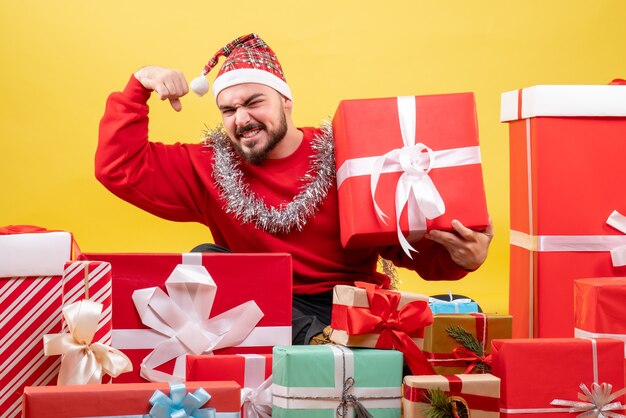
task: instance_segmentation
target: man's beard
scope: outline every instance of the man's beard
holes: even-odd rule
[[[264,124],[250,124],[237,130],[235,135],[239,136],[244,132],[253,129],[258,129],[265,130],[268,136],[268,141],[264,147],[256,151],[246,147],[244,147],[237,141],[232,141],[234,148],[240,156],[252,164],[259,165],[266,160],[268,155],[285,137],[288,130],[285,112],[283,111],[281,115],[278,127],[273,131],[268,131]]]

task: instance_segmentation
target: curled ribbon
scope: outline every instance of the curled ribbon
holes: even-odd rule
[[[210,400],[211,396],[205,389],[201,388],[197,389],[194,393],[187,393],[184,383],[170,383],[170,395],[169,397],[159,390],[156,390],[149,401],[152,406],[148,418],[214,418],[216,412],[215,408],[199,408]]]
[[[410,230],[426,232],[426,219],[433,219],[445,213],[445,205],[437,189],[428,174],[435,164],[435,155],[432,149],[421,143],[415,143],[415,98],[411,96],[402,96],[397,98],[400,127],[404,146],[389,152],[375,160],[370,179],[371,194],[376,213],[381,221],[386,224],[385,218],[388,217],[380,208],[375,199],[375,194],[380,176],[389,165],[400,165],[402,173],[397,184],[395,194],[396,228],[400,244],[406,254],[412,258],[410,251],[416,251],[404,236],[400,227],[400,217],[404,208],[408,206]]]
[[[214,350],[237,345],[244,341],[264,315],[254,300],[247,302],[209,319],[217,287],[207,270],[201,265],[179,264],[168,278],[165,284],[168,294],[156,287],[136,290],[132,297],[143,324],[170,338],[161,342],[141,363],[141,376],[150,381],[180,381],[184,379],[185,355],[189,353],[196,354],[209,353]],[[155,368],[176,358],[174,373],[170,374],[155,370]]]
[[[63,355],[57,382],[58,385],[93,384],[101,383],[104,372],[113,377],[132,370],[132,365],[129,359],[121,351],[100,343],[91,343],[97,329],[103,305],[89,300],[81,300],[63,308],[63,315],[70,333],[50,334],[44,335],[44,355]]]
[[[584,383],[579,386],[582,393],[578,392],[578,399],[581,401],[576,401],[556,399],[551,402],[551,405],[558,406],[565,406],[570,407],[568,413],[573,413],[580,412],[576,417],[585,418],[589,417],[600,418],[623,418],[626,416],[611,411],[622,410],[626,408],[620,401],[613,402],[616,398],[620,397],[626,393],[626,387],[612,394],[612,385],[605,383],[598,384],[594,382],[590,391]]]
[[[271,392],[272,380],[271,376],[255,389],[249,388],[241,388],[241,402],[243,409],[243,418],[270,418],[272,415],[272,394]]]
[[[467,374],[471,373],[474,368],[480,363],[484,364],[491,367],[492,361],[492,355],[490,354],[486,356],[481,356],[468,349],[464,347],[457,347],[453,350],[453,354],[458,360],[470,362],[463,374]]]
[[[366,290],[370,308],[349,307],[347,311],[347,335],[353,335],[375,333],[380,334],[375,348],[389,349],[394,348],[404,353],[406,362],[414,375],[436,374],[426,359],[423,353],[410,336],[434,322],[432,313],[426,301],[411,301],[398,310],[401,295],[397,292],[387,291],[377,288],[372,284],[357,282],[356,286]]]

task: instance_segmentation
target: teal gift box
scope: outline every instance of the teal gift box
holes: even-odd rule
[[[476,313],[480,312],[477,303],[468,298],[465,298],[453,300],[452,298],[448,301],[431,297],[429,300],[429,306],[433,314],[455,314]]]
[[[355,417],[355,409],[365,408],[376,418],[401,418],[401,392],[403,357],[400,351],[363,348],[352,349],[332,344],[307,346],[276,346],[273,351],[273,382],[272,389],[273,401],[272,414],[273,418],[305,417],[310,418],[327,418],[339,416],[347,418]]]

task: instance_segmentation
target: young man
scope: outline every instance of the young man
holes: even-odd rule
[[[180,98],[188,93],[187,81],[181,72],[156,66],[143,67],[134,74],[123,91],[110,95],[101,125],[96,160],[96,177],[112,192],[121,198],[155,215],[174,221],[196,221],[208,226],[216,243],[235,252],[283,252],[292,254],[294,268],[293,331],[294,344],[308,343],[330,323],[332,290],[335,285],[365,281],[389,287],[389,278],[375,271],[379,255],[399,266],[412,269],[428,280],[455,280],[478,268],[485,260],[492,235],[491,225],[485,232],[471,231],[457,221],[452,223],[458,234],[433,230],[413,245],[417,251],[411,260],[399,246],[346,250],[340,244],[332,133],[330,128],[296,128],[291,117],[293,101],[281,67],[273,51],[254,33],[236,39],[218,51],[203,70],[202,78],[192,81],[192,87],[202,94],[208,90],[204,76],[216,66],[220,56],[227,57],[213,85],[213,93],[223,121],[223,128],[208,133],[204,143],[166,145],[148,140],[148,100],[153,91],[162,100],[169,100],[176,112],[182,109]],[[250,277],[251,285],[262,285]]]

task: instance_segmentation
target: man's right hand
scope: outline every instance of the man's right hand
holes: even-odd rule
[[[158,95],[161,100],[168,100],[174,110],[178,111],[182,110],[182,106],[180,98],[188,93],[188,84],[182,72],[178,70],[169,69],[157,66],[145,66],[134,73],[134,77],[142,84],[144,88],[154,91]]]

